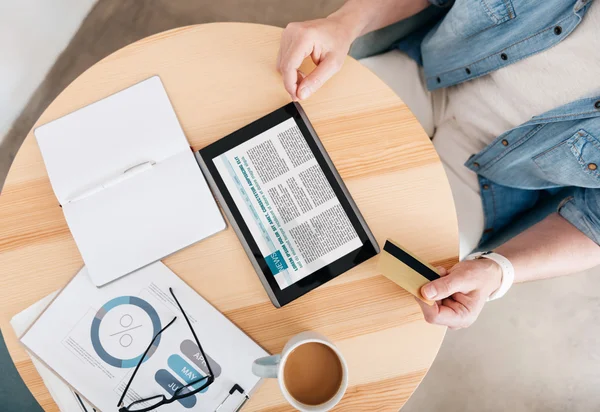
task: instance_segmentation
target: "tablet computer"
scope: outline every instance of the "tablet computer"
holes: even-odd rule
[[[299,103],[291,103],[196,152],[197,159],[230,223],[237,234],[269,297],[277,308],[285,305],[379,253],[379,247]]]

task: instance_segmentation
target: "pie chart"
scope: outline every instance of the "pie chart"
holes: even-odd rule
[[[105,303],[96,313],[92,321],[90,333],[93,347],[98,356],[109,365],[119,368],[132,368],[138,364],[144,352],[154,337],[160,330],[162,326],[158,314],[152,305],[145,300],[134,296],[120,296]],[[161,338],[159,335],[145,357],[144,362],[152,356],[158,347]]]

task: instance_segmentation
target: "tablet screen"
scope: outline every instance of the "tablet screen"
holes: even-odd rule
[[[313,273],[363,246],[362,242],[339,199],[325,175],[294,118],[289,118],[280,123],[213,158],[213,163],[255,242],[281,290],[285,289]]]

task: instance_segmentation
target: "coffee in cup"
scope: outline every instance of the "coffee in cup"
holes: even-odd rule
[[[324,404],[335,396],[342,384],[343,370],[341,362],[335,351],[327,345],[317,342],[309,342],[298,346],[289,353],[283,369],[285,387],[292,397],[303,404],[314,405]]]
[[[321,412],[330,410],[341,400],[348,386],[348,373],[346,363],[338,349],[324,336],[311,332],[304,332],[291,339],[285,346],[281,355],[275,355],[259,359],[254,362],[253,371],[257,376],[265,378],[277,378],[282,392],[287,401],[298,410],[308,412]]]

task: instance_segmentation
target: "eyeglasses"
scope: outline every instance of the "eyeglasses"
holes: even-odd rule
[[[203,358],[207,360],[206,365],[208,372],[206,376],[189,383],[176,389],[169,399],[163,394],[143,399],[136,400],[127,406],[123,406],[123,401],[131,384],[141,365],[145,359],[148,352],[153,346],[157,338],[169,327],[174,323],[177,317],[175,317],[163,328],[155,335],[140,359],[119,400],[117,405],[119,412],[145,412],[154,410],[160,406],[172,403],[179,400],[193,396],[209,387],[214,381],[214,375],[207,357],[189,320],[186,314],[171,288],[168,289],[171,294],[191,331],[197,345]]]

